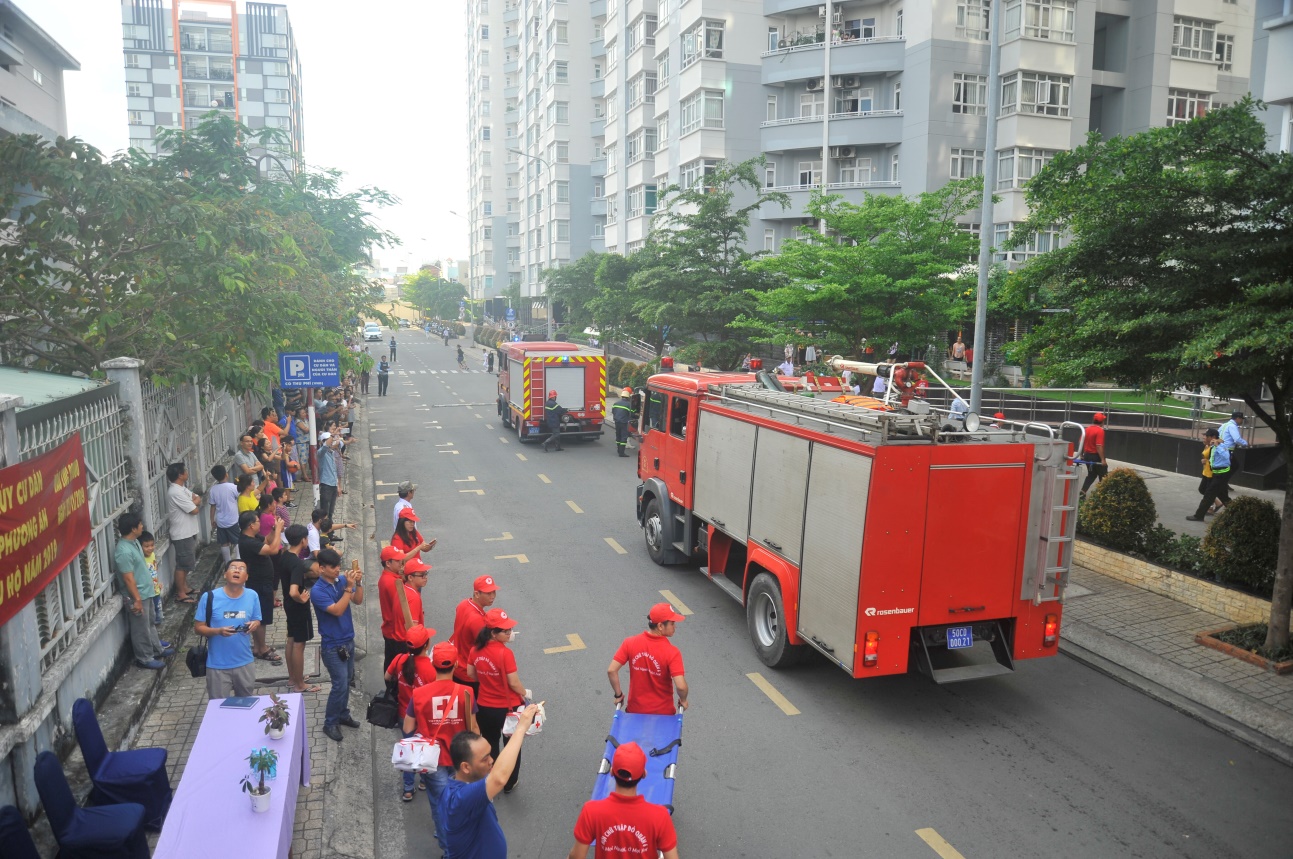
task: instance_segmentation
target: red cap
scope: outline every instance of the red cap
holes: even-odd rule
[[[1097,423],[1102,423],[1107,420],[1106,416],[1102,413],[1098,412],[1093,415],[1093,421]]]
[[[393,546],[386,546],[381,550],[380,559],[382,563],[392,560],[398,560],[404,558],[405,552]]]
[[[435,633],[435,629],[428,629],[421,625],[416,625],[409,628],[406,632],[406,642],[415,650],[420,649],[426,645]]]
[[[421,521],[420,520],[411,507],[406,507],[401,509],[398,515],[398,519],[410,519],[415,522]]]
[[[431,659],[433,666],[439,670],[449,669],[456,666],[458,659],[458,652],[456,646],[450,641],[436,643],[432,648]]]
[[[646,771],[647,756],[639,745],[635,742],[622,743],[617,747],[612,759],[611,770],[613,775],[625,781],[638,781],[645,777]]]
[[[1007,418],[1003,412],[998,412],[993,415],[994,419],[1004,420]]]
[[[547,397],[549,399],[555,399],[558,395],[557,391],[553,390],[548,392]]]
[[[494,592],[498,590],[496,583],[491,576],[485,575],[476,578],[473,585],[473,590],[477,592],[487,593]]]
[[[502,609],[491,609],[485,616],[485,622],[486,626],[492,629],[511,629],[517,625],[516,621],[508,616],[506,612]]]
[[[666,602],[655,604],[649,611],[648,618],[651,623],[659,623],[671,621],[676,622],[684,621],[684,617],[676,612],[670,604]]]
[[[405,562],[404,573],[408,574],[426,572],[433,568],[416,556]]]

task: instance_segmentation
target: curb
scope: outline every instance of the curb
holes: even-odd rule
[[[1293,768],[1293,716],[1209,678],[1081,622],[1071,621],[1066,624],[1059,647],[1063,654],[1163,703]]]

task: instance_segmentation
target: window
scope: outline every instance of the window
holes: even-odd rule
[[[553,82],[560,84],[565,84],[569,82],[568,61],[556,61],[553,65]]]
[[[1016,72],[1001,77],[1002,115],[1020,113],[1064,117],[1069,116],[1070,109],[1069,105],[1071,77],[1025,72]]]
[[[990,0],[959,0],[957,7],[957,33],[968,39],[987,41],[990,35],[989,18]]]
[[[31,71],[32,79],[36,84],[43,86],[44,82],[43,74],[40,70],[33,67]]]
[[[996,186],[998,190],[1006,190],[1014,188],[1021,188],[1047,164],[1051,161],[1056,154],[1056,150],[1049,150],[1025,148],[1015,148],[998,151],[998,172]]]
[[[557,220],[555,223],[556,227],[555,234],[557,242],[570,242],[570,224],[569,220]]]
[[[564,21],[557,21],[555,27],[555,39],[557,44],[568,44],[568,23]]]
[[[764,245],[763,250],[766,252],[775,252],[775,231],[772,229],[765,229],[764,234]]]
[[[618,198],[613,195],[606,197],[606,225],[615,224],[618,220]]]
[[[954,114],[986,115],[987,82],[986,75],[962,73],[954,73],[954,89],[952,110]]]
[[[670,51],[666,48],[657,58],[657,72],[658,82],[661,86],[668,80],[670,73]]]
[[[605,152],[607,164],[606,170],[607,174],[614,173],[617,169],[617,146],[611,145],[606,148]]]
[[[654,47],[657,18],[653,15],[640,15],[627,29],[625,35],[626,43],[625,52],[626,56],[633,53],[645,45]]]
[[[129,148],[134,149],[145,149],[152,145],[152,140],[149,138],[143,138],[129,137]]]
[[[488,24],[482,24],[480,27],[480,40],[489,40],[490,37],[489,32],[490,29]]]
[[[657,147],[657,134],[655,128],[645,128],[629,136],[626,141],[626,164],[632,164],[643,158],[652,157]]]
[[[893,108],[896,112],[902,110],[902,97],[901,82],[895,82],[893,89]]]
[[[799,101],[799,117],[819,117],[824,114],[825,104],[825,99],[824,92],[820,91],[808,92],[800,94]]]
[[[1012,222],[994,224],[994,258],[998,261],[1022,261],[1061,247],[1065,244],[1062,231],[1055,227],[1044,229],[1028,237],[1018,244],[1012,245],[1012,232],[1019,224]]]
[[[1218,68],[1222,71],[1233,71],[1233,55],[1235,40],[1234,35],[1218,34],[1215,38],[1215,56]]]
[[[843,184],[867,184],[873,181],[872,158],[850,158],[838,160],[838,181]]]
[[[480,103],[479,112],[481,116],[489,116],[491,109],[491,104],[489,100],[485,100]]]
[[[627,199],[626,215],[631,218],[646,215],[652,215],[656,212],[657,195],[656,186],[653,184],[637,186],[628,190]]]
[[[142,97],[142,88],[140,84],[136,83],[127,83],[127,93],[128,97]]]
[[[1015,39],[1022,35],[1028,38],[1073,42],[1075,37],[1075,0],[1007,0],[1002,21],[1003,39]]]
[[[647,400],[647,424],[648,430],[664,430],[665,419],[668,403],[668,395],[650,389]]]
[[[144,125],[143,112],[141,111],[132,111],[128,111],[128,124],[133,125]]]
[[[679,438],[686,438],[686,428],[688,408],[688,399],[675,395],[672,399],[669,434]]]
[[[133,54],[129,53],[125,55],[125,66],[128,68],[148,68],[145,55]]]
[[[874,90],[870,88],[857,89],[857,88],[836,90],[835,113],[870,113],[874,107]]]
[[[822,161],[818,159],[814,160],[800,161],[798,164],[798,183],[799,187],[808,187],[820,185],[822,178]]]
[[[1213,22],[1196,19],[1176,17],[1173,24],[1172,56],[1187,59],[1212,61],[1215,57],[1214,43],[1215,35],[1215,26]]]
[[[569,124],[569,104],[565,102],[554,102],[556,123],[559,125]]]
[[[681,35],[681,49],[682,53],[680,69],[685,69],[700,58],[723,59],[724,22],[701,20]]]
[[[975,149],[951,148],[951,165],[950,176],[954,179],[970,178],[983,175],[984,151]]]
[[[603,79],[603,67],[601,63],[595,63],[593,67],[593,76],[594,80],[599,80]]]
[[[772,188],[776,187],[776,163],[769,163],[765,165],[764,188]]]
[[[569,181],[559,181],[555,183],[554,200],[557,203],[567,203],[570,201],[569,192]]]
[[[899,154],[895,151],[891,156],[890,179],[896,183],[899,179]]]
[[[679,186],[685,189],[693,187],[716,170],[720,162],[714,159],[699,159],[683,165],[679,168]]]
[[[487,217],[492,216],[493,212],[492,207],[492,202],[486,200],[483,204],[483,215]]]
[[[483,226],[481,232],[481,238],[484,240],[492,240],[492,226]]]
[[[478,61],[480,65],[488,65],[490,57],[489,51],[487,49],[483,49],[479,51],[479,56]]]
[[[1204,115],[1211,109],[1211,95],[1206,93],[1169,89],[1168,96],[1168,105],[1166,125],[1170,127]]]
[[[491,128],[488,124],[481,127],[481,141],[491,141]]]
[[[290,91],[282,89],[268,89],[264,91],[265,101],[273,103],[278,103],[285,104],[290,103]],[[485,102],[486,106],[489,103]]]
[[[895,14],[895,35],[900,38],[904,37],[904,18],[903,11],[900,7]]]
[[[680,107],[681,122],[680,135],[685,135],[701,128],[724,129],[724,97],[722,91],[712,90],[702,90],[682,100]]]
[[[271,75],[283,77],[288,76],[288,67],[286,63],[278,62],[266,62],[262,64],[262,70],[265,75]]]
[[[661,148],[667,141],[669,137],[669,112],[661,113],[657,118],[657,134],[658,140],[657,149]]]
[[[492,177],[487,175],[482,178],[482,191],[492,191]]]
[[[632,108],[642,103],[653,104],[657,85],[655,73],[644,72],[633,76],[627,83],[627,108]]]
[[[776,95],[771,95],[767,97],[765,120],[770,122],[777,120],[777,110],[778,100]]]
[[[487,75],[482,75],[479,79],[479,88],[486,91],[490,89],[490,77]]]
[[[618,61],[618,43],[612,42],[605,46],[606,56],[607,72],[617,67]]]
[[[780,35],[780,30],[776,27],[769,27],[767,33],[767,43],[766,50],[769,52],[775,51],[779,49]]]
[[[556,152],[555,161],[558,163],[568,163],[570,159],[569,156],[569,143],[566,141],[558,141],[556,144]]]

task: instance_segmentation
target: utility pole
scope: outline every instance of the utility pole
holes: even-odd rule
[[[549,342],[553,340],[553,307],[545,285],[544,291],[545,307],[546,329],[546,338]],[[508,149],[507,151],[538,162],[551,173],[551,164],[544,159],[538,156],[534,156],[517,149]]]
[[[994,235],[994,212],[993,195],[996,181],[997,165],[996,145],[997,135],[997,121],[1001,108],[999,73],[1000,67],[1000,0],[993,0],[990,9],[989,44],[989,63],[987,79],[987,119],[984,148],[983,193],[980,221],[980,241],[973,350],[974,359],[971,379],[970,412],[977,414],[981,412],[983,372],[986,356],[986,333],[989,279]]]

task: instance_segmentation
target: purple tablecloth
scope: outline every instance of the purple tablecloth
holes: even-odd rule
[[[210,701],[153,854],[155,859],[228,859],[232,856],[287,859],[291,845],[299,786],[309,784],[310,760],[302,695],[293,693],[278,696],[289,704],[291,716],[287,733],[279,740],[270,740],[259,720],[264,708],[272,704],[268,696],[261,696],[259,703],[250,709],[221,708],[222,700]],[[253,748],[273,748],[279,753],[277,778],[273,780],[269,812],[253,813],[249,795],[241,790],[240,780],[249,770],[247,759]]]

